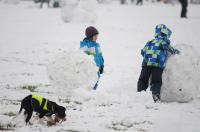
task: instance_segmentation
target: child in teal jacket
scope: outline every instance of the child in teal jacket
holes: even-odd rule
[[[85,53],[89,55],[93,55],[94,56],[94,60],[96,64],[96,65],[99,69],[99,74],[102,74],[104,69],[104,61],[103,56],[101,51],[100,46],[96,41],[99,33],[97,29],[94,27],[91,26],[87,28],[85,32],[86,37],[85,37],[83,41],[80,42],[80,47]]]

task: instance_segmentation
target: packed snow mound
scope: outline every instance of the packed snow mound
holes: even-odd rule
[[[19,4],[20,2],[20,0],[1,0],[5,3],[8,4]]]
[[[96,0],[66,0],[62,0],[61,5],[62,6],[61,11],[61,16],[63,21],[69,23],[67,22],[84,23],[95,23],[95,22],[97,18],[97,14],[96,12],[97,8],[97,4],[98,4]]]
[[[8,117],[4,115],[0,115],[0,126],[6,128],[7,128],[8,125],[11,124],[11,120],[10,117]],[[0,128],[0,130],[1,130],[1,129]]]
[[[12,131],[17,127],[20,126],[23,126],[19,124],[23,124],[25,126],[24,116],[23,118],[22,115],[23,114],[19,115],[20,117],[20,121],[18,117],[11,117],[4,115],[0,115],[0,130],[4,131],[2,130],[9,131],[9,130]]]
[[[170,56],[167,62],[167,64],[163,74],[163,85],[161,91],[161,98],[163,101],[172,102],[172,101],[179,102],[187,102],[192,100],[196,98],[200,95],[200,87],[199,83],[200,79],[200,56],[198,52],[193,46],[184,44],[182,44],[175,47],[181,51],[181,54],[179,55]]]
[[[84,53],[80,50],[76,51],[70,51],[63,53],[61,53],[55,56],[49,65],[47,65],[47,73],[50,79],[50,81],[53,87],[52,87],[59,96],[68,96],[70,97],[73,93],[74,90],[82,88],[87,91],[91,90],[94,86],[97,80],[97,70],[98,72],[97,66],[96,66],[92,56],[89,56]]]

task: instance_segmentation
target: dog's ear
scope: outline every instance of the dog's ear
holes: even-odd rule
[[[58,112],[59,110],[59,106],[54,102],[53,104],[54,112]]]

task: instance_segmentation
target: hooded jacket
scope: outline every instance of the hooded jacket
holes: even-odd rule
[[[142,66],[150,66],[157,67],[163,69],[165,68],[167,56],[170,51],[171,54],[175,54],[177,50],[173,48],[170,44],[170,40],[169,39],[172,33],[170,29],[165,26],[164,24],[159,24],[161,25],[157,25],[155,31],[155,38],[147,43],[141,51],[141,55],[143,56],[143,61]]]

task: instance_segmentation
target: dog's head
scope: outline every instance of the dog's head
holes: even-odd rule
[[[66,112],[66,108],[62,106],[57,106],[56,111],[56,116],[58,120],[59,120],[62,119],[60,120],[65,121],[66,120],[65,116],[66,118],[65,110]],[[59,122],[59,121],[58,121],[58,122]]]

